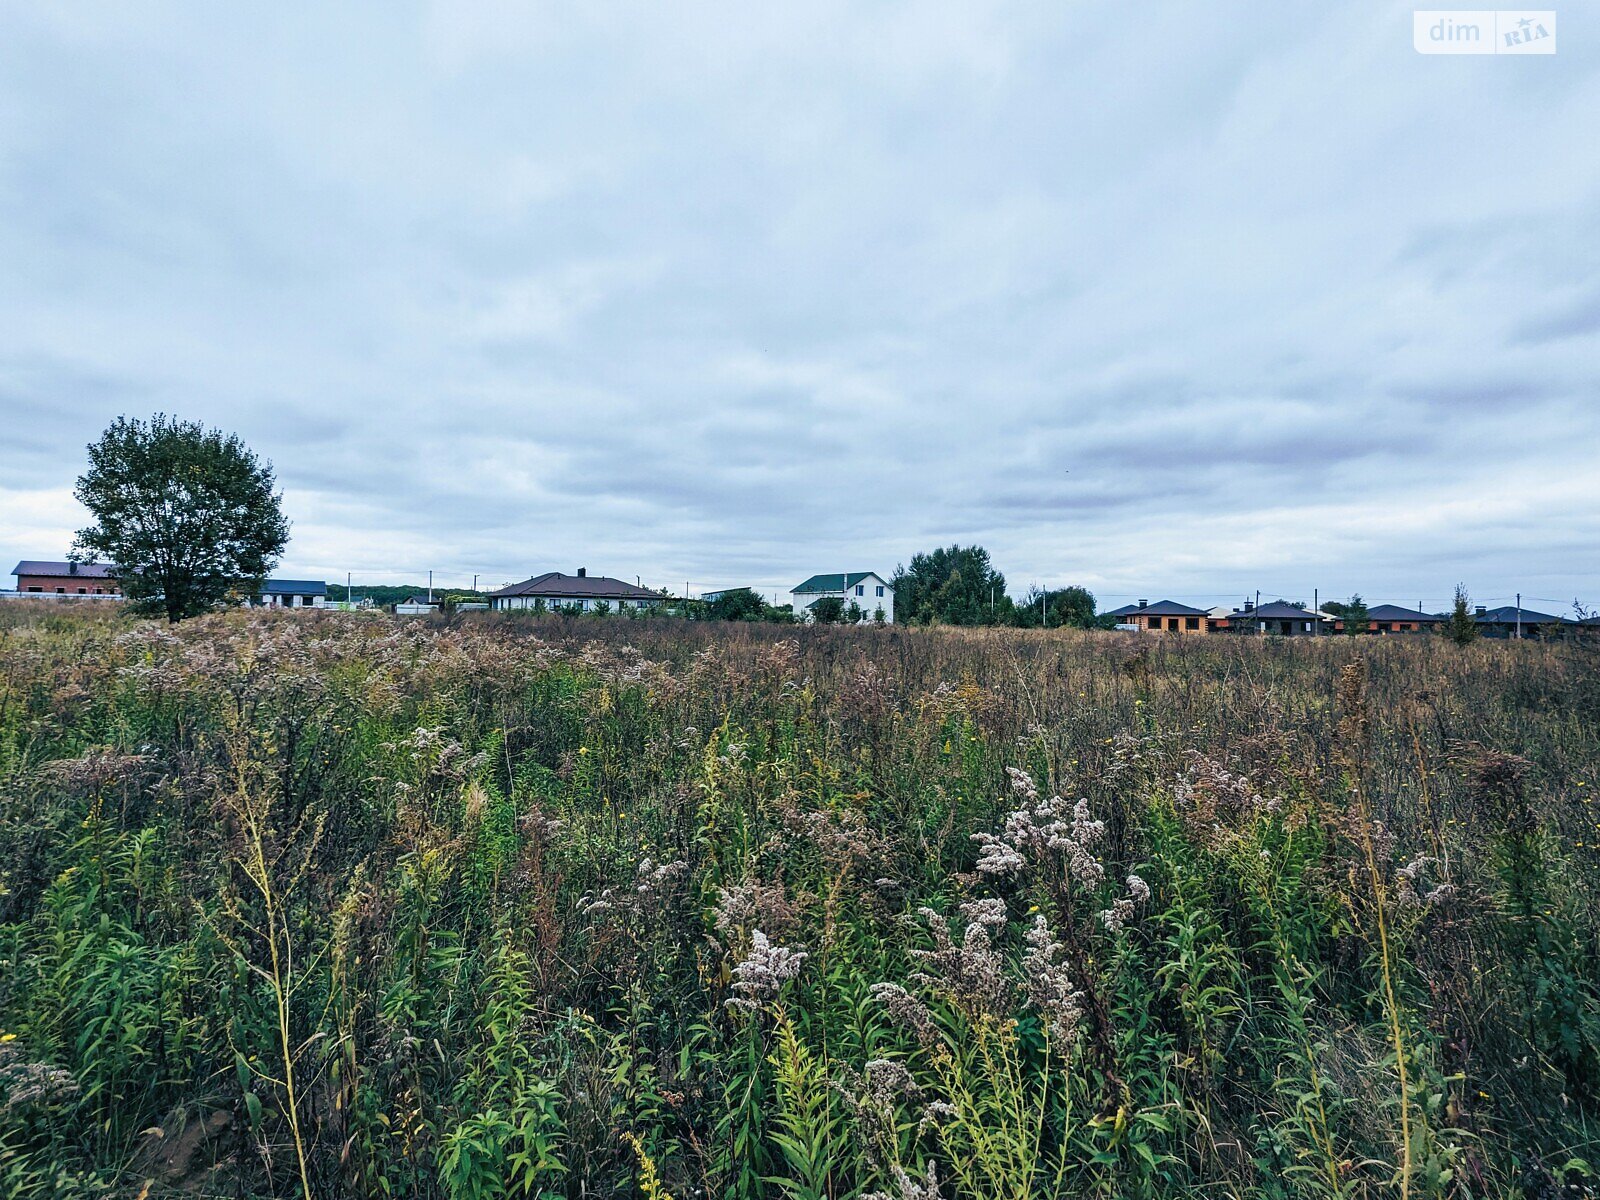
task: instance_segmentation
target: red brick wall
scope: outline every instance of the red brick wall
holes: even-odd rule
[[[102,577],[72,576],[45,576],[23,575],[17,577],[17,590],[23,592],[37,589],[42,592],[51,593],[63,591],[69,594],[121,594],[115,580]]]

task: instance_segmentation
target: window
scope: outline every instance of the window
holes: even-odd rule
[[[880,585],[876,587],[876,596],[882,598],[885,593],[885,587]]]
[[[77,594],[87,594],[87,589],[82,587],[77,589]]]
[[[1198,617],[1189,617],[1185,619],[1185,628],[1189,630],[1198,630],[1200,626]]]
[[[865,588],[864,585],[858,584],[855,588],[855,594],[858,596],[864,596],[865,592]]]
[[[43,591],[42,586],[28,586],[27,591],[31,593],[39,593]]]
[[[66,594],[66,589],[63,587],[59,587],[55,589],[57,594]]]

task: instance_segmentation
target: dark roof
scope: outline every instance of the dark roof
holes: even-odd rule
[[[860,572],[816,574],[790,590],[794,593],[814,593],[843,592],[870,577],[876,576],[877,572],[865,571]]]
[[[1390,604],[1382,604],[1369,607],[1368,616],[1370,620],[1381,621],[1438,622],[1446,619],[1441,616]]]
[[[1169,600],[1163,600],[1144,605],[1127,605],[1102,615],[1114,617],[1142,614],[1156,616],[1208,616],[1205,610],[1194,608]]]
[[[1284,601],[1277,601],[1257,606],[1251,610],[1239,610],[1230,613],[1227,619],[1231,622],[1235,620],[1282,620],[1286,619],[1307,620],[1318,620],[1317,614]]]
[[[13,570],[12,575],[51,576],[82,578],[97,578],[112,579],[116,578],[112,565],[104,563],[82,563],[74,564],[63,561],[21,560]]]
[[[1514,605],[1495,608],[1475,616],[1475,621],[1483,623],[1502,623],[1514,626],[1518,620],[1518,609]],[[1524,625],[1557,622],[1561,618],[1523,607],[1520,611],[1520,620]]]
[[[260,594],[268,595],[275,594],[316,594],[326,595],[327,585],[325,581],[274,579],[266,579],[262,585]]]
[[[556,572],[549,572],[492,592],[490,598],[524,596],[560,599],[599,599],[662,600],[659,593],[612,578],[601,576],[571,576]]]

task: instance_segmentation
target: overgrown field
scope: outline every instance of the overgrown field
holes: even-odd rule
[[[1276,641],[1008,631],[824,630],[609,619],[432,623],[343,614],[224,615],[168,627],[12,604],[0,618],[0,1196],[615,1196],[844,1198],[1594,1196],[1600,1099],[1600,673],[1593,647],[1403,639]]]

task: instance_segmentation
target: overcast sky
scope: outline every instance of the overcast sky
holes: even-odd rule
[[[1460,579],[1479,597],[1600,601],[1600,27],[1593,4],[1561,9],[1557,56],[1418,56],[1408,6],[1391,3],[914,3],[694,4],[56,5],[0,0],[0,554],[60,558],[84,515],[69,494],[89,443],[115,414],[179,413],[237,432],[276,465],[294,534],[280,574],[344,581],[505,581],[577,566],[653,585],[788,587],[817,570],[892,569],[919,548],[982,542],[1012,585],[1086,583],[1107,607],[1131,598],[1344,597],[1442,604]]]

